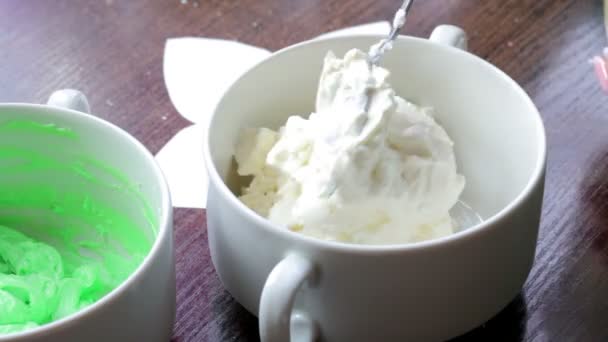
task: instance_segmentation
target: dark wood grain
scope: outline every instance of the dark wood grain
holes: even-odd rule
[[[435,25],[445,23],[460,25],[470,34],[472,51],[503,69],[527,90],[541,110],[546,125],[549,143],[548,166],[542,224],[535,265],[521,295],[491,321],[457,340],[514,341],[608,341],[608,95],[601,92],[586,61],[606,45],[601,0],[426,0],[416,2],[406,30],[412,35],[427,36]],[[401,1],[396,0],[206,0],[182,5],[179,0],[151,1],[89,0],[84,1],[0,0],[0,102],[43,102],[52,90],[67,87],[78,88],[87,93],[96,114],[123,127],[143,142],[152,152],[156,152],[180,129],[189,124],[175,112],[166,92],[161,73],[164,43],[167,38],[179,36],[203,36],[237,40],[274,50],[336,28],[388,18]],[[203,210],[178,209],[174,218],[177,254],[178,307],[174,341],[257,341],[257,320],[239,306],[221,286],[209,258]]]

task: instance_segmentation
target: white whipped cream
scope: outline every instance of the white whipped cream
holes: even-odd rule
[[[451,140],[443,128],[436,123],[428,109],[420,108],[397,96],[388,82],[390,73],[384,68],[368,65],[366,53],[355,49],[348,52],[343,59],[336,58],[331,52],[326,56],[317,94],[316,110],[308,119],[298,116],[290,116],[278,133],[265,128],[246,130],[238,143],[235,155],[240,175],[254,177],[250,185],[243,189],[240,198],[246,205],[276,224],[297,232],[323,239],[364,244],[399,244],[436,238],[450,234],[455,230],[448,211],[457,202],[465,182],[464,177],[458,174]]]

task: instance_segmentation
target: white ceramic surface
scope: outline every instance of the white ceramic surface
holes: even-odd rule
[[[272,224],[243,205],[232,192],[239,184],[234,172],[233,151],[240,132],[247,127],[280,127],[290,114],[308,115],[313,109],[316,89],[324,55],[331,49],[339,55],[354,47],[366,49],[381,36],[347,36],[306,42],[281,50],[252,68],[225,93],[208,124],[205,158],[210,180],[207,214],[209,241],[213,262],[225,287],[249,311],[260,317],[260,331],[263,341],[282,341],[317,337],[325,341],[440,341],[462,334],[485,322],[507,305],[519,292],[533,263],[542,203],[546,157],[546,140],[542,120],[532,101],[512,79],[486,61],[453,46],[466,47],[466,35],[455,26],[443,26],[431,36],[433,41],[410,37],[400,37],[381,63],[392,72],[392,83],[398,94],[416,103],[435,108],[437,118],[454,140],[459,169],[468,180],[462,198],[483,216],[484,223],[441,239],[408,245],[365,246],[323,241],[303,236]]]
[[[52,94],[48,105],[20,104],[0,104],[0,122],[13,119],[28,120],[46,124],[51,123],[71,129],[79,135],[81,142],[47,153],[55,153],[59,156],[67,151],[92,156],[104,164],[119,170],[129,179],[140,184],[140,191],[158,218],[158,226],[151,228],[157,231],[151,250],[142,263],[125,282],[94,304],[68,317],[22,333],[0,336],[0,342],[54,342],[87,341],[101,342],[112,341],[166,341],[170,339],[175,313],[175,274],[172,223],[172,209],[167,186],[160,170],[153,157],[144,146],[120,128],[93,116],[69,108],[87,111],[89,107],[86,98],[79,92],[72,90],[64,90]],[[128,198],[115,195],[110,199],[114,205],[124,207],[129,216],[140,223],[145,221],[142,208]],[[12,140],[8,143],[29,147],[46,145],[43,140],[34,143],[30,141]],[[147,235],[153,236],[153,231],[146,231]],[[6,143],[0,136],[0,143]],[[50,183],[56,179],[47,179]]]

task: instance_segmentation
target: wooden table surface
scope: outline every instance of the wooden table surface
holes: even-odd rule
[[[470,50],[501,68],[522,85],[538,106],[545,120],[549,145],[548,166],[542,223],[535,265],[521,294],[504,311],[484,325],[456,340],[515,341],[608,341],[608,95],[602,93],[587,60],[607,45],[600,0],[426,0],[416,2],[406,29],[409,34],[426,37],[435,25],[446,23],[460,25],[470,34]],[[53,90],[70,87],[86,92],[96,114],[126,129],[155,153],[179,130],[189,124],[175,110],[169,99],[162,77],[162,58],[165,39],[179,36],[202,36],[236,40],[274,50],[315,36],[332,29],[389,18],[401,0],[204,0],[183,4],[179,1],[88,0],[84,1],[0,0],[0,102],[43,102]],[[223,288],[210,261],[206,235],[204,210],[177,209],[175,214],[178,302],[174,341],[258,341],[257,321],[233,300]]]

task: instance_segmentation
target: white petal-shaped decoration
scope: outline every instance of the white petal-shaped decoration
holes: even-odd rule
[[[205,208],[207,199],[208,181],[207,173],[205,169],[203,154],[204,132],[203,125],[196,124],[185,128],[176,134],[156,155],[156,159],[159,164],[168,183],[173,205],[175,207],[198,208]]]
[[[188,120],[200,124],[212,111],[222,95],[233,82],[248,69],[270,54],[267,50],[232,41],[202,38],[185,37],[168,39],[165,46],[163,65],[164,80],[171,100],[179,113]]]

